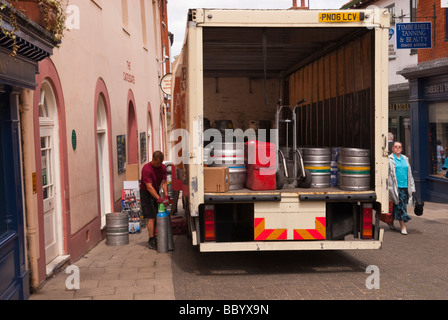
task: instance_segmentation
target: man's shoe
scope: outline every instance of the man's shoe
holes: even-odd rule
[[[150,249],[157,250],[157,240],[154,236],[154,238],[150,238],[148,241],[148,246]]]

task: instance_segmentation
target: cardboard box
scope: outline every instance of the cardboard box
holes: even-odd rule
[[[228,167],[204,167],[204,192],[210,192],[223,193],[229,191],[230,185],[230,176]]]
[[[139,165],[137,164],[130,164],[126,165],[126,181],[139,181]]]

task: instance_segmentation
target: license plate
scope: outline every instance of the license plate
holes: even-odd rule
[[[363,20],[363,15],[365,14],[358,12],[327,12],[325,13],[320,13],[319,16],[319,22],[322,23],[334,22],[338,23],[351,22],[359,22]]]

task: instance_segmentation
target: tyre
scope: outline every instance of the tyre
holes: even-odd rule
[[[297,186],[299,188],[310,188],[312,183],[312,176],[309,170],[305,169],[305,177],[298,181]]]
[[[283,171],[284,171],[283,169],[279,169],[276,173],[276,188],[277,190],[281,190],[283,188],[285,181],[285,175]]]

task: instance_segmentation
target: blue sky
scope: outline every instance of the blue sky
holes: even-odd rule
[[[238,0],[168,0],[168,25],[170,32],[174,33],[175,42],[172,48],[173,56],[175,56],[179,54],[184,39],[187,14],[189,8],[237,8],[241,9],[246,8],[257,9],[287,9],[291,7],[293,2],[292,0],[244,0],[246,1]],[[350,0],[309,0],[310,9],[338,9]],[[297,0],[299,6],[302,0]]]

